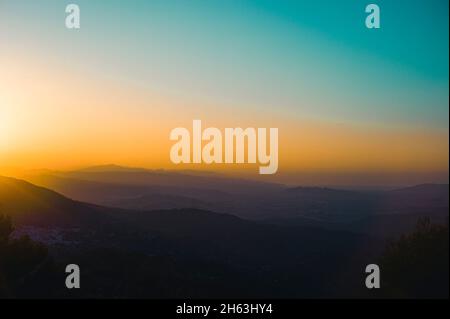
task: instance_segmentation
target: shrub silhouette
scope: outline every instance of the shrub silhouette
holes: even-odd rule
[[[446,225],[432,225],[429,218],[423,218],[418,221],[415,231],[411,234],[402,236],[399,240],[390,243],[386,249],[381,259],[381,277],[383,289],[388,297],[409,298],[448,298],[449,294],[449,234],[448,221]]]
[[[33,241],[27,236],[23,236],[17,239],[11,239],[14,228],[10,217],[2,215],[0,215],[0,297],[17,297],[21,292],[27,286],[46,264],[48,260],[48,252],[45,246]]]

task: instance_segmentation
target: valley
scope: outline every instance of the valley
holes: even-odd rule
[[[168,297],[172,298],[199,297],[336,297],[366,296],[367,292],[361,284],[366,265],[379,259],[388,239],[395,238],[414,229],[417,220],[422,217],[431,217],[438,222],[448,223],[448,185],[425,185],[383,193],[362,192],[310,187],[288,188],[282,185],[260,183],[243,180],[230,180],[215,176],[198,176],[190,174],[123,170],[112,172],[71,172],[67,174],[41,176],[41,182],[63,194],[17,179],[0,177],[0,213],[10,215],[16,228],[12,238],[20,238],[23,234],[47,246],[57,268],[67,263],[76,263],[88,273],[83,292],[62,292],[55,288],[48,293],[61,293],[67,297]],[[105,278],[122,278],[115,283]]]

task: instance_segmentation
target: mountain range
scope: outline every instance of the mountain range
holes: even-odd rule
[[[121,167],[112,165],[108,165],[68,172],[47,172],[31,175],[27,179],[38,185],[54,190],[72,199],[108,207],[142,211],[169,209],[192,208],[230,214],[246,219],[264,221],[277,224],[300,225],[346,230],[368,233],[372,235],[389,236],[398,234],[411,229],[418,217],[427,216],[439,222],[445,221],[448,215],[448,184],[425,184],[385,191],[360,191],[319,187],[289,187],[281,184],[265,183],[227,177],[212,173],[180,172]],[[387,228],[377,227],[371,229],[362,225],[391,219],[391,215],[395,215],[396,222]],[[385,229],[378,234],[374,233],[374,229]]]
[[[109,166],[65,173],[49,171],[35,175],[27,181],[0,176],[0,212],[12,216],[16,229],[15,236],[26,234],[48,246],[53,256],[62,263],[67,262],[76,263],[89,268],[89,285],[80,297],[92,296],[111,297],[300,297],[330,297],[361,296],[368,293],[361,284],[366,265],[378,259],[388,239],[412,230],[419,217],[429,217],[438,222],[448,222],[448,185],[427,184],[389,191],[367,192],[315,187],[295,187],[228,178],[213,174],[197,174],[193,172],[171,172],[119,168]],[[105,278],[124,278],[117,285]]]

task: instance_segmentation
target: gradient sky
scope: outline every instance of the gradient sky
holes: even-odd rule
[[[302,177],[322,173],[322,178],[309,178],[308,183],[323,182],[323,176],[383,176],[377,183],[388,182],[389,176],[400,174],[404,180],[415,174],[425,181],[448,181],[449,67],[448,1],[376,0],[381,9],[381,30],[370,30],[365,27],[365,6],[372,2],[359,0],[327,1],[207,1],[203,0],[163,1],[75,1],[81,8],[81,30],[67,30],[64,25],[66,1],[44,1],[0,0],[0,171],[12,167],[69,169],[93,164],[112,163],[137,166],[173,168],[169,161],[170,142],[168,136],[171,129],[180,126],[190,127],[194,118],[201,119],[207,127],[280,127],[280,176],[291,176],[292,182],[302,182]],[[325,183],[340,182],[330,177]]]

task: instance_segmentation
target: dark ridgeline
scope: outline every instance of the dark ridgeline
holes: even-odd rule
[[[218,297],[272,297],[276,298],[329,297],[411,297],[448,296],[448,280],[444,283],[434,279],[425,286],[421,278],[428,278],[425,271],[434,270],[437,276],[448,276],[448,266],[445,271],[441,263],[448,259],[448,228],[422,227],[419,232],[427,232],[427,236],[410,235],[416,240],[404,240],[386,250],[385,237],[412,230],[419,217],[427,216],[436,221],[448,220],[448,185],[429,185],[389,192],[364,193],[318,188],[286,189],[279,185],[237,181],[218,181],[217,177],[188,175],[192,183],[199,177],[202,182],[177,186],[169,183],[159,187],[148,180],[153,178],[148,171],[131,173],[144,175],[134,184],[120,185],[121,173],[130,174],[128,170],[94,180],[90,174],[103,174],[96,171],[83,172],[84,180],[66,176],[58,177],[66,194],[71,184],[97,190],[95,197],[111,196],[128,205],[136,198],[139,210],[98,206],[72,200],[52,191],[19,180],[0,177],[0,210],[11,216],[17,228],[0,247],[12,247],[14,242],[23,241],[24,256],[33,255],[16,277],[9,268],[0,263],[0,294],[12,297],[143,297],[147,298]],[[377,292],[369,291],[364,287],[365,265],[376,262],[386,267],[387,288]],[[69,263],[76,263],[82,268],[83,290],[64,290],[64,266]],[[426,269],[412,269],[403,276],[399,271],[411,262],[403,254],[405,249],[422,254],[429,262]],[[186,208],[148,211],[145,205],[170,204],[179,205],[189,204],[197,208]],[[7,249],[0,250],[1,258],[11,263],[26,263]],[[216,206],[221,204],[238,216],[205,210],[207,205]],[[204,194],[200,186],[208,187],[211,177],[218,188],[206,188]],[[246,207],[253,212],[247,216],[242,213]],[[259,206],[263,215],[254,219]],[[8,235],[8,227],[0,227],[0,231]],[[83,187],[75,187],[73,192],[82,193]],[[34,241],[22,238],[27,233]],[[437,248],[423,250],[423,245]],[[180,182],[177,175],[171,183]],[[239,188],[247,189],[239,195]],[[387,233],[385,225],[392,226]],[[446,246],[441,242],[447,237]],[[280,216],[274,214],[278,209]]]

